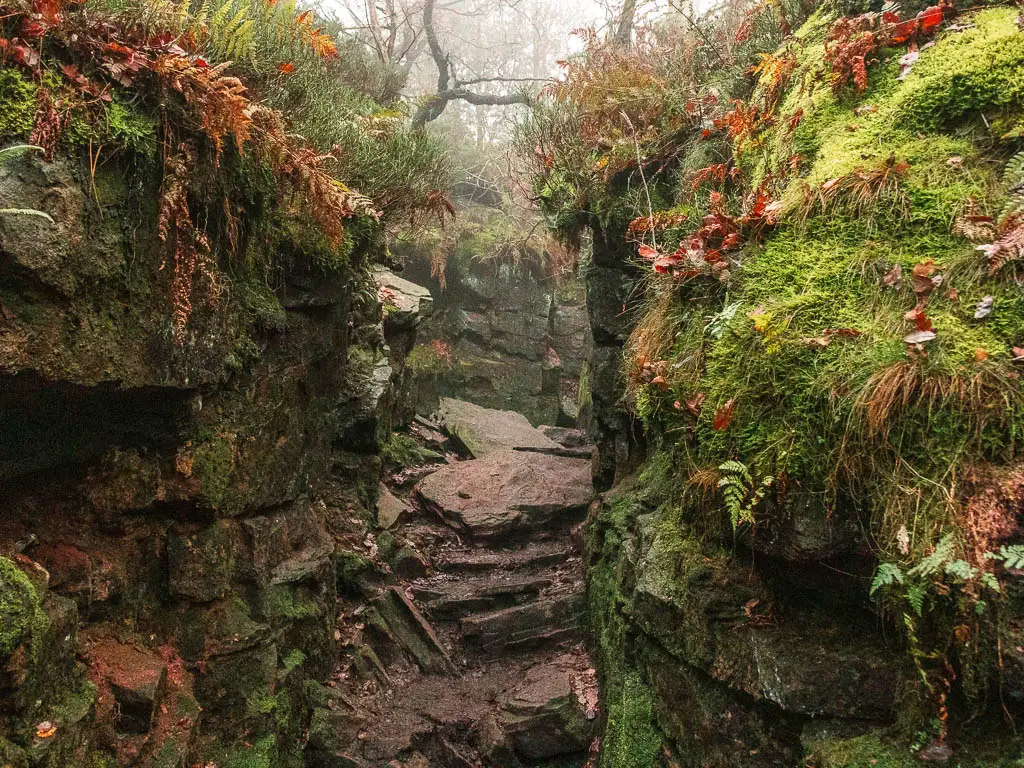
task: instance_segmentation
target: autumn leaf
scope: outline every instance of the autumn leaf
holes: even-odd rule
[[[650,260],[657,258],[659,252],[654,248],[645,244],[639,246],[638,251],[639,255],[643,258]]]
[[[705,393],[701,392],[696,394],[694,398],[687,401],[687,409],[694,417],[699,416],[702,405],[706,397]]]
[[[57,726],[53,723],[49,721],[44,721],[36,724],[36,737],[42,739],[48,739],[54,736],[57,730]]]
[[[974,358],[975,362],[982,362],[989,357],[989,353],[985,350],[981,348],[975,349]]]
[[[896,264],[889,270],[883,278],[883,284],[887,287],[895,287],[899,285],[902,279],[902,268],[900,264]]]
[[[1015,346],[1011,348],[1014,356],[1013,361],[1015,362],[1024,360],[1024,347],[1019,347]]]
[[[941,284],[943,276],[934,274],[936,267],[933,260],[930,259],[919,263],[913,268],[912,279],[913,290],[922,296],[926,296]]]
[[[650,384],[656,386],[660,389],[664,391],[668,389],[668,383],[664,376],[659,375],[655,377],[651,380]]]
[[[713,421],[713,429],[716,431],[723,431],[729,427],[733,420],[735,415],[735,398],[730,398],[725,404],[716,410]]]
[[[287,74],[292,74],[295,70],[295,65],[291,62],[283,62],[278,65],[277,68],[280,73]]]
[[[926,317],[923,311],[918,308],[915,308],[905,313],[905,318],[914,322],[918,331],[932,331],[934,328],[930,319]]]

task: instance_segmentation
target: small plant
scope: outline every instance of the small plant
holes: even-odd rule
[[[731,460],[723,463],[718,468],[722,475],[718,481],[718,486],[722,491],[726,507],[734,530],[742,523],[755,524],[754,511],[764,498],[775,482],[774,475],[765,476],[759,483],[755,483],[750,471],[746,465],[738,461]]]

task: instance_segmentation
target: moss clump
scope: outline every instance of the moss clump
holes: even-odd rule
[[[23,642],[28,641],[34,646],[45,626],[46,616],[42,609],[36,588],[22,571],[8,558],[0,557],[0,658],[8,656],[16,650]]]
[[[657,764],[662,750],[662,737],[654,725],[653,694],[638,673],[631,672],[624,675],[619,687],[618,696],[609,703],[608,716],[601,754],[601,765],[617,768],[647,768]]]
[[[884,743],[876,733],[869,734],[848,739],[814,741],[809,746],[808,764],[817,768],[908,768],[921,763],[904,747],[900,748]]]
[[[422,465],[428,461],[441,458],[440,454],[421,445],[414,439],[408,435],[400,433],[392,433],[380,446],[380,453],[383,460],[393,465],[405,467]]]
[[[0,69],[0,138],[11,138],[27,136],[32,130],[37,103],[37,86],[25,79],[19,71],[14,69]]]
[[[230,436],[218,435],[196,446],[192,454],[192,472],[199,479],[202,497],[211,506],[218,509],[230,507],[229,499],[235,460],[235,446]]]

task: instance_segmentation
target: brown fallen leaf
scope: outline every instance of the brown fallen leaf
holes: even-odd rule
[[[982,362],[989,357],[989,353],[985,350],[981,348],[976,349],[974,354],[974,358],[976,362]]]
[[[883,278],[883,284],[887,287],[895,287],[899,285],[902,279],[902,268],[900,264],[896,264],[889,270]]]

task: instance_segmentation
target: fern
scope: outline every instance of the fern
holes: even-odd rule
[[[925,597],[926,597],[926,589],[923,585],[915,584],[908,587],[906,594],[906,599],[919,617],[922,616]]]
[[[951,532],[943,537],[936,546],[935,550],[907,573],[913,576],[927,577],[933,576],[954,560],[954,554],[957,542],[955,533]]]
[[[1008,188],[1008,200],[1001,213],[1000,219],[1005,220],[1012,216],[1024,213],[1024,149],[1014,155],[1005,166],[1003,179]]]
[[[1001,560],[1005,569],[1016,570],[1024,569],[1024,545],[1011,545],[1007,546],[1002,546],[998,554],[993,554],[991,558]]]
[[[962,559],[958,559],[949,563],[945,567],[946,574],[954,578],[964,581],[968,581],[974,578],[978,573],[977,569],[973,567],[968,563]]]
[[[896,583],[903,584],[904,580],[904,576],[902,570],[894,564],[890,563],[880,563],[872,582],[869,594],[874,595],[878,590],[884,586],[888,586]]]
[[[734,530],[742,523],[755,524],[754,510],[764,498],[768,490],[774,483],[774,477],[768,474],[755,489],[755,481],[746,465],[738,461],[730,460],[719,466],[719,470],[725,474],[718,480],[718,487],[723,491],[723,497]]]

